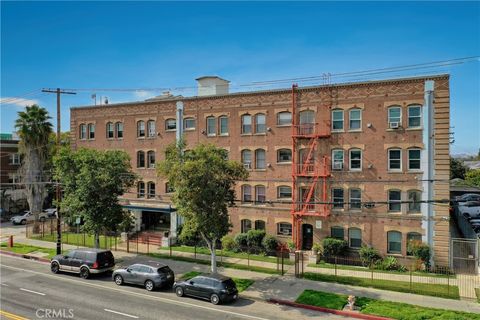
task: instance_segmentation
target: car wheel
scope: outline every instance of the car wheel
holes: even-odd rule
[[[115,275],[114,280],[114,282],[118,285],[122,285],[123,283],[123,279],[121,275]]]
[[[216,294],[212,294],[210,298],[211,303],[215,305],[219,304],[220,300],[219,296]]]
[[[175,292],[178,297],[182,297],[184,295],[184,291],[182,287],[177,287],[175,290]]]
[[[25,220],[21,220],[21,224],[24,225],[25,225],[27,221]]]
[[[51,265],[51,269],[52,273],[56,274],[57,273],[59,272],[59,264],[56,262],[52,262]]]
[[[150,280],[146,280],[148,281],[145,281],[145,289],[148,291],[153,291],[155,287],[154,282]]]
[[[80,277],[84,279],[87,279],[90,275],[89,269],[85,267],[82,267],[80,270]]]

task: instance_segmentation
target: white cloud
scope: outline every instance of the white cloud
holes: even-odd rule
[[[21,98],[11,97],[3,97],[1,98],[0,99],[0,104],[10,105],[14,105],[18,107],[23,107],[21,108],[35,104],[39,104],[39,100]]]

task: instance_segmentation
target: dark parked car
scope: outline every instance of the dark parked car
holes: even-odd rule
[[[176,295],[180,297],[186,295],[210,300],[210,302],[216,305],[220,303],[236,300],[238,297],[238,291],[235,283],[231,278],[220,275],[215,275],[210,275],[198,276],[188,280],[180,282],[174,284],[174,290]]]
[[[74,249],[63,255],[57,255],[52,258],[51,263],[51,270],[54,274],[60,271],[65,271],[79,273],[82,278],[86,279],[92,274],[104,273],[113,270],[115,263],[113,254],[110,250],[98,249]]]
[[[157,288],[163,287],[172,288],[174,281],[174,272],[166,265],[152,261],[143,263],[134,264],[125,268],[116,269],[113,273],[112,278],[117,285],[121,285],[125,283],[135,284],[144,286],[149,292]]]

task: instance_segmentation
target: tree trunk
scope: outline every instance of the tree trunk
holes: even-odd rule
[[[28,148],[25,153],[26,157],[23,164],[24,178],[27,200],[30,210],[34,216],[34,224],[33,233],[39,233],[40,226],[39,223],[39,215],[42,210],[43,202],[45,198],[46,190],[45,185],[43,184],[45,176],[43,171],[44,163],[43,157],[40,155],[41,150],[34,148]]]
[[[216,250],[215,246],[216,242],[216,239],[207,239],[207,237],[202,233],[200,233],[203,239],[206,243],[211,253],[211,272],[212,274],[216,274],[217,273],[216,254]]]
[[[96,249],[100,248],[100,236],[98,232],[95,232],[94,237],[94,244],[95,248],[98,248]]]

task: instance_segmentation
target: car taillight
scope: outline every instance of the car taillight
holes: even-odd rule
[[[94,269],[98,268],[98,263],[99,262],[95,261],[92,267],[92,269]]]

